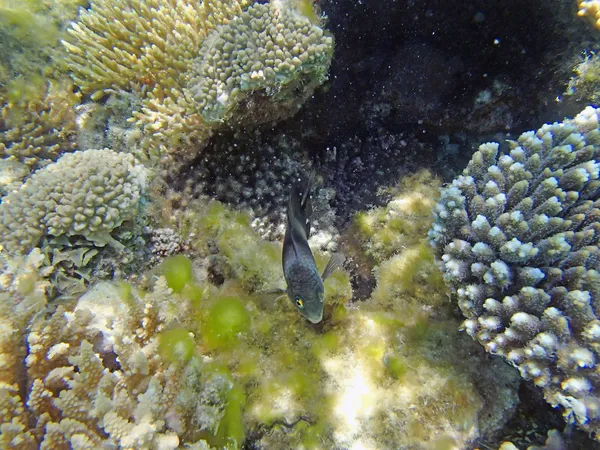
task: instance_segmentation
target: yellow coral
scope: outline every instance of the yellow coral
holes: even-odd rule
[[[594,24],[596,28],[600,29],[600,1],[596,0],[578,0],[578,16],[587,18]]]
[[[66,80],[48,82],[46,89],[27,91],[31,87],[12,82],[10,93],[14,100],[4,105],[0,111],[0,158],[11,158],[30,166],[36,166],[57,159],[62,153],[73,151],[76,146],[74,137],[76,132],[75,111],[74,107],[79,101],[78,95],[73,93],[73,86],[71,82]]]
[[[143,108],[133,116],[152,138],[145,144],[155,152],[157,145],[164,153],[189,144],[202,144],[210,135],[209,129],[195,112],[186,88],[188,70],[207,34],[219,24],[225,23],[235,15],[241,13],[245,0],[217,0],[191,1],[163,0],[93,0],[89,9],[83,10],[79,18],[68,31],[69,36],[62,41],[67,53],[65,61],[76,84],[86,93],[97,99],[113,88],[129,89],[139,92],[143,99]],[[184,137],[190,142],[178,142]]]

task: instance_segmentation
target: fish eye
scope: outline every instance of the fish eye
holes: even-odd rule
[[[296,305],[300,308],[303,308],[303,301],[300,297],[296,297],[295,300]]]

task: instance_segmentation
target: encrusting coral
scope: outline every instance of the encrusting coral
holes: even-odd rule
[[[597,370],[600,345],[600,322],[598,315],[600,292],[600,259],[599,240],[600,232],[599,165],[600,139],[599,110],[589,106],[573,119],[544,126],[537,131],[524,133],[500,155],[498,143],[487,143],[480,146],[462,175],[455,179],[450,187],[444,189],[436,210],[436,219],[430,234],[432,244],[440,258],[445,281],[458,296],[458,305],[467,319],[463,325],[469,335],[478,340],[489,352],[501,355],[518,368],[522,376],[541,387],[550,405],[562,407],[567,420],[589,431],[598,431],[600,422],[600,381]]]
[[[105,150],[80,151],[65,154],[55,162],[37,171],[17,190],[6,195],[0,205],[0,244],[10,252],[27,251],[38,245],[42,239],[80,237],[100,247],[108,244],[118,248],[123,246],[112,237],[111,233],[126,221],[133,220],[139,212],[149,173],[145,167],[137,163],[132,155]]]
[[[333,37],[325,34],[319,26],[312,24],[309,18],[299,12],[289,0],[281,0],[263,4],[256,3],[227,23],[216,28],[202,46],[189,83],[190,89],[201,115],[206,122],[248,123],[255,124],[280,119],[295,113],[304,100],[313,93],[315,88],[325,80],[333,52]]]

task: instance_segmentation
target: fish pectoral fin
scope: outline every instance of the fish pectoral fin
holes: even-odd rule
[[[345,256],[341,253],[334,253],[331,257],[326,266],[321,276],[322,280],[324,281],[336,270],[341,267],[345,260]]]
[[[287,291],[283,289],[279,288],[275,288],[262,292],[261,296],[262,295],[270,300],[274,301],[281,297],[285,295],[287,295]]]

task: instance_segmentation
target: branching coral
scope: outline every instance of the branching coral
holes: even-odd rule
[[[75,147],[75,136],[76,128],[74,107],[78,100],[78,96],[73,93],[72,83],[67,81],[52,81],[40,92],[35,92],[33,96],[14,94],[15,98],[19,99],[6,104],[1,108],[0,123],[0,158],[9,158],[29,166],[39,166],[57,159],[63,153],[73,151]]]
[[[219,24],[225,23],[242,10],[244,0],[234,1],[210,0],[199,2],[185,2],[170,0],[124,0],[118,1],[94,0],[89,9],[82,12],[78,22],[74,23],[63,43],[68,53],[65,61],[72,73],[76,84],[95,99],[116,88],[138,90],[144,99],[141,110],[134,115],[149,134],[161,139],[166,138],[167,148],[182,140],[203,142],[209,135],[209,130],[193,107],[193,101],[186,89],[187,71],[209,31]]]
[[[255,124],[284,117],[297,110],[299,106],[325,78],[332,55],[332,38],[324,36],[323,30],[298,13],[286,2],[277,5],[254,5],[243,11],[248,2],[241,0],[230,2],[219,0],[196,2],[121,0],[116,3],[103,0],[95,0],[72,27],[63,43],[68,53],[66,60],[76,84],[94,100],[115,89],[127,89],[137,92],[142,99],[141,108],[132,115],[149,137],[145,145],[154,152],[193,155],[206,144],[211,132],[224,122]],[[261,102],[258,95],[250,102],[249,93],[259,90],[268,91]],[[234,84],[226,84],[227,91],[217,99],[216,93],[223,91],[223,77],[228,77]],[[230,40],[235,33],[245,37],[250,30],[250,35],[235,42],[235,50]],[[241,30],[228,26],[234,20]],[[197,69],[190,70],[195,60],[199,60]]]
[[[174,449],[180,446],[180,438],[167,424],[169,417],[177,424],[177,413],[174,407],[183,366],[170,364],[159,356],[156,350],[160,332],[174,323],[176,311],[183,305],[176,306],[163,278],[159,279],[149,294],[141,295],[134,291],[109,284],[99,284],[73,304],[61,306],[47,319],[44,314],[34,317],[27,334],[26,376],[19,377],[18,389],[3,390],[18,407],[4,410],[2,421],[3,448],[83,448],[145,448]],[[9,311],[13,317],[19,313],[14,307]],[[3,338],[8,335],[3,327]],[[185,433],[179,428],[180,436]],[[18,398],[24,392],[26,397]]]
[[[110,245],[121,246],[110,234],[126,221],[134,219],[139,210],[141,198],[146,188],[148,172],[142,165],[137,164],[132,155],[121,154],[105,149],[65,154],[58,161],[35,172],[20,189],[7,195],[0,205],[0,241],[5,248],[12,252],[27,250],[37,245],[43,237],[51,238],[79,236],[99,246]]]
[[[26,371],[26,375],[10,380],[1,395],[3,446],[9,449],[23,442],[43,448],[183,448],[187,445],[234,449],[248,443],[261,448],[394,448],[400,440],[416,448],[463,446],[479,434],[481,427],[497,426],[514,399],[511,374],[496,363],[482,363],[476,351],[456,337],[456,323],[433,320],[432,305],[424,306],[409,293],[391,293],[364,304],[360,309],[344,306],[352,294],[347,274],[338,271],[326,281],[326,321],[315,327],[298,315],[287,299],[274,300],[255,292],[270,282],[275,285],[282,276],[279,257],[270,254],[244,217],[215,204],[187,223],[200,244],[209,246],[231,269],[219,286],[208,283],[200,261],[190,261],[181,256],[168,260],[150,277],[138,277],[140,285],[100,283],[74,302],[63,302],[51,313],[36,315],[44,304],[28,309],[30,327],[2,322],[0,344],[13,342],[0,363]],[[13,301],[5,310],[8,317],[16,317],[21,300],[12,288]],[[486,377],[492,373],[507,382],[498,386]],[[321,269],[327,259],[316,253],[317,263]]]
[[[458,295],[458,304],[466,318],[464,329],[490,352],[502,355],[519,369],[523,377],[531,379],[544,390],[545,398],[554,406],[563,406],[567,419],[590,431],[597,430],[600,423],[600,399],[597,366],[600,337],[600,323],[598,319],[598,302],[600,298],[599,251],[600,221],[600,184],[598,159],[600,151],[600,131],[598,110],[588,107],[572,120],[544,126],[537,131],[522,134],[516,142],[510,141],[508,152],[499,155],[497,143],[482,144],[463,174],[444,190],[436,211],[436,221],[430,233],[432,243],[441,259],[445,281]]]
[[[595,26],[595,27],[600,29],[600,2],[596,0],[578,0],[578,16],[585,17],[591,21]]]
[[[104,0],[93,0],[89,9],[82,11],[78,22],[74,23],[63,43],[68,52],[67,63],[72,70],[75,83],[85,92],[97,97],[103,95],[104,90],[117,88],[130,89],[137,85],[146,84],[151,88],[155,84],[168,88],[180,86],[189,62],[210,30],[220,23],[227,22],[232,16],[241,12],[242,2],[217,0],[198,2],[180,2],[169,0],[142,1],[138,0],[122,0],[117,2]]]
[[[268,4],[255,4],[223,26],[217,27],[203,44],[190,81],[190,89],[197,103],[203,119],[208,122],[249,123],[253,124],[271,121],[294,113],[303,102],[326,77],[333,52],[333,38],[325,34],[321,28],[312,24],[308,17],[300,13],[287,1],[274,1]]]

